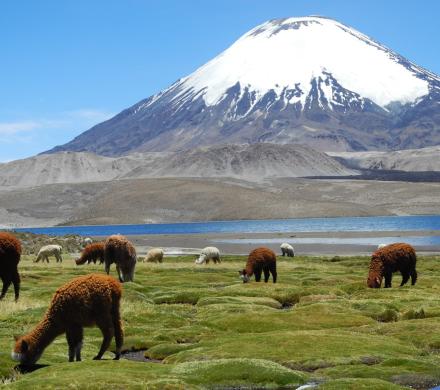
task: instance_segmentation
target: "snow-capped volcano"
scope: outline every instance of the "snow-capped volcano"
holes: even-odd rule
[[[352,28],[328,18],[312,16],[271,20],[249,31],[223,52],[188,76],[179,80],[167,89],[131,107],[110,120],[94,127],[67,144],[51,151],[68,150],[91,151],[107,155],[117,155],[131,152],[187,149],[194,146],[227,143],[253,143],[265,141],[284,143],[306,143],[323,150],[350,150],[391,149],[426,146],[440,144],[440,78]]]

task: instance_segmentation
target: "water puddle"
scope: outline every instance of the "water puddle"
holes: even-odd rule
[[[162,360],[156,359],[146,358],[145,355],[146,349],[142,349],[144,350],[134,350],[126,351],[121,353],[121,358],[132,361],[142,362],[151,363],[162,363]]]

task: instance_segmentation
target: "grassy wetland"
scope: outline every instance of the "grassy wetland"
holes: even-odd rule
[[[82,363],[67,363],[67,344],[64,336],[60,336],[46,350],[38,363],[40,368],[30,373],[19,373],[10,357],[14,335],[28,332],[42,317],[55,290],[73,277],[92,272],[103,272],[103,265],[76,266],[72,257],[65,256],[63,264],[33,264],[34,256],[24,255],[20,264],[22,287],[20,300],[15,304],[12,289],[0,304],[0,382],[4,388],[82,388],[216,389],[243,388],[274,388],[295,389],[304,384],[315,383],[319,389],[394,389],[405,388],[428,389],[440,383],[440,256],[418,256],[419,279],[416,285],[399,288],[400,275],[394,274],[392,289],[368,290],[365,285],[369,261],[369,257],[297,257],[288,260],[278,257],[279,283],[241,283],[237,271],[245,265],[245,256],[224,256],[221,264],[196,266],[192,256],[166,257],[163,264],[138,263],[134,283],[125,284],[121,311],[125,330],[124,350],[139,350],[150,362],[126,360],[112,361],[113,353],[107,352],[103,361],[92,361],[102,340],[99,330],[90,327],[85,332]]]

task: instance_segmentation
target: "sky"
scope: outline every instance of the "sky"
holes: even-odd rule
[[[294,16],[319,15],[331,17],[351,26],[384,44],[419,65],[440,75],[439,24],[440,0],[371,0],[367,1],[349,0],[163,0],[159,1],[147,0],[0,0],[0,163],[34,155],[66,142],[98,123],[168,86],[178,79],[187,75],[221,52],[247,31],[269,19]]]

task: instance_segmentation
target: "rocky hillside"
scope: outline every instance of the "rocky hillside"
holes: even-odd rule
[[[355,173],[327,155],[306,146],[266,144],[230,145],[206,147],[180,152],[134,154],[122,157],[106,157],[88,153],[64,152],[33,157],[0,165],[0,186],[24,187],[37,186],[58,183],[77,183],[106,181],[131,178],[168,177],[229,177],[257,181],[270,177],[338,176],[343,176]]]

